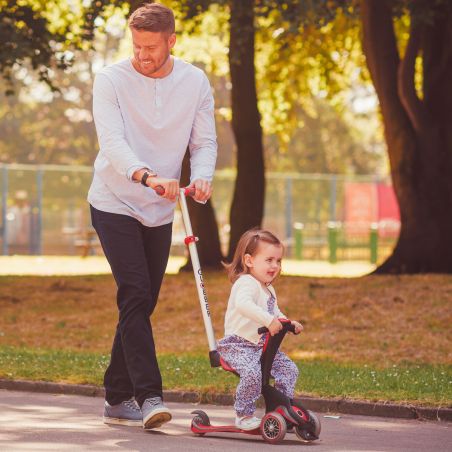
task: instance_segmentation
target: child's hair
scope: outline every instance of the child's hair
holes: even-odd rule
[[[274,234],[269,231],[258,228],[254,228],[245,232],[240,238],[236,248],[232,262],[224,265],[227,270],[230,281],[235,282],[241,275],[249,273],[249,269],[244,262],[244,258],[245,254],[250,254],[252,257],[256,252],[260,243],[263,242],[283,247],[282,243]]]

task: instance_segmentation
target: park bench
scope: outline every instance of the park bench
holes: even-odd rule
[[[72,242],[73,245],[77,251],[78,255],[80,253],[82,257],[87,257],[87,256],[96,254],[101,251],[101,245],[98,239],[96,231],[90,227],[81,228],[73,227],[64,227],[62,233],[66,235],[73,237]]]

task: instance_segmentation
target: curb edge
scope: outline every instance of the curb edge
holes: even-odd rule
[[[380,402],[376,403],[338,398],[320,398],[305,396],[300,396],[295,399],[312,411],[383,417],[394,418],[427,420],[452,422],[452,408],[414,406]],[[104,397],[105,392],[102,387],[91,385],[57,383],[42,381],[14,380],[0,379],[0,389],[8,390],[85,396],[98,397]],[[166,390],[164,394],[165,401],[184,403],[201,403],[217,405],[233,405],[234,399],[232,394],[224,394],[200,393],[192,391],[182,391]]]

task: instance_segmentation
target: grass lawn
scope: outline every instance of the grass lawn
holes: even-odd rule
[[[290,317],[302,321],[306,329],[300,336],[289,336],[282,347],[297,363],[301,372],[297,388],[298,393],[314,395],[351,397],[372,400],[402,401],[423,404],[447,406],[452,402],[451,328],[452,320],[452,275],[420,275],[416,276],[371,276],[353,279],[327,279],[282,276],[275,284],[281,309]],[[0,276],[0,377],[101,384],[117,319],[114,282],[111,276],[39,277]],[[207,343],[192,273],[165,276],[158,306],[153,316],[153,327],[166,389],[233,392],[237,381],[233,375],[209,367],[207,360]],[[224,312],[230,287],[224,273],[207,273],[204,277],[217,338],[221,337]]]

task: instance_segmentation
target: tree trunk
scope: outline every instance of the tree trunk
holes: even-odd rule
[[[221,250],[218,228],[211,199],[205,204],[201,204],[187,198],[187,205],[194,235],[201,239],[197,244],[197,248],[201,267],[204,269],[218,270],[223,268],[222,263],[223,258]],[[187,149],[183,162],[181,178],[181,186],[188,186],[190,178],[190,155]],[[188,271],[192,269],[190,257],[181,269],[183,271]]]
[[[128,15],[129,16],[137,9],[142,6],[145,2],[142,0],[129,0],[128,2],[130,6],[129,10]],[[145,3],[154,3],[154,1],[148,1]]]
[[[237,147],[237,174],[230,214],[230,239],[228,255],[228,260],[232,259],[239,238],[247,230],[256,226],[260,226],[263,218],[265,185],[264,164],[260,116],[257,105],[254,59],[254,0],[230,0],[230,36],[229,59],[232,88],[231,98],[232,110],[232,126]]]
[[[362,0],[363,46],[369,68],[380,103],[382,114],[394,188],[399,204],[401,216],[401,231],[392,255],[377,269],[375,273],[391,273],[452,272],[452,134],[450,125],[452,121],[452,91],[449,84],[452,79],[452,14],[448,6],[431,6],[430,23],[424,22],[422,17],[413,18],[408,45],[403,60],[399,57],[392,20],[391,2],[387,0]],[[423,97],[416,92],[414,80],[416,56],[421,53],[423,57]]]

